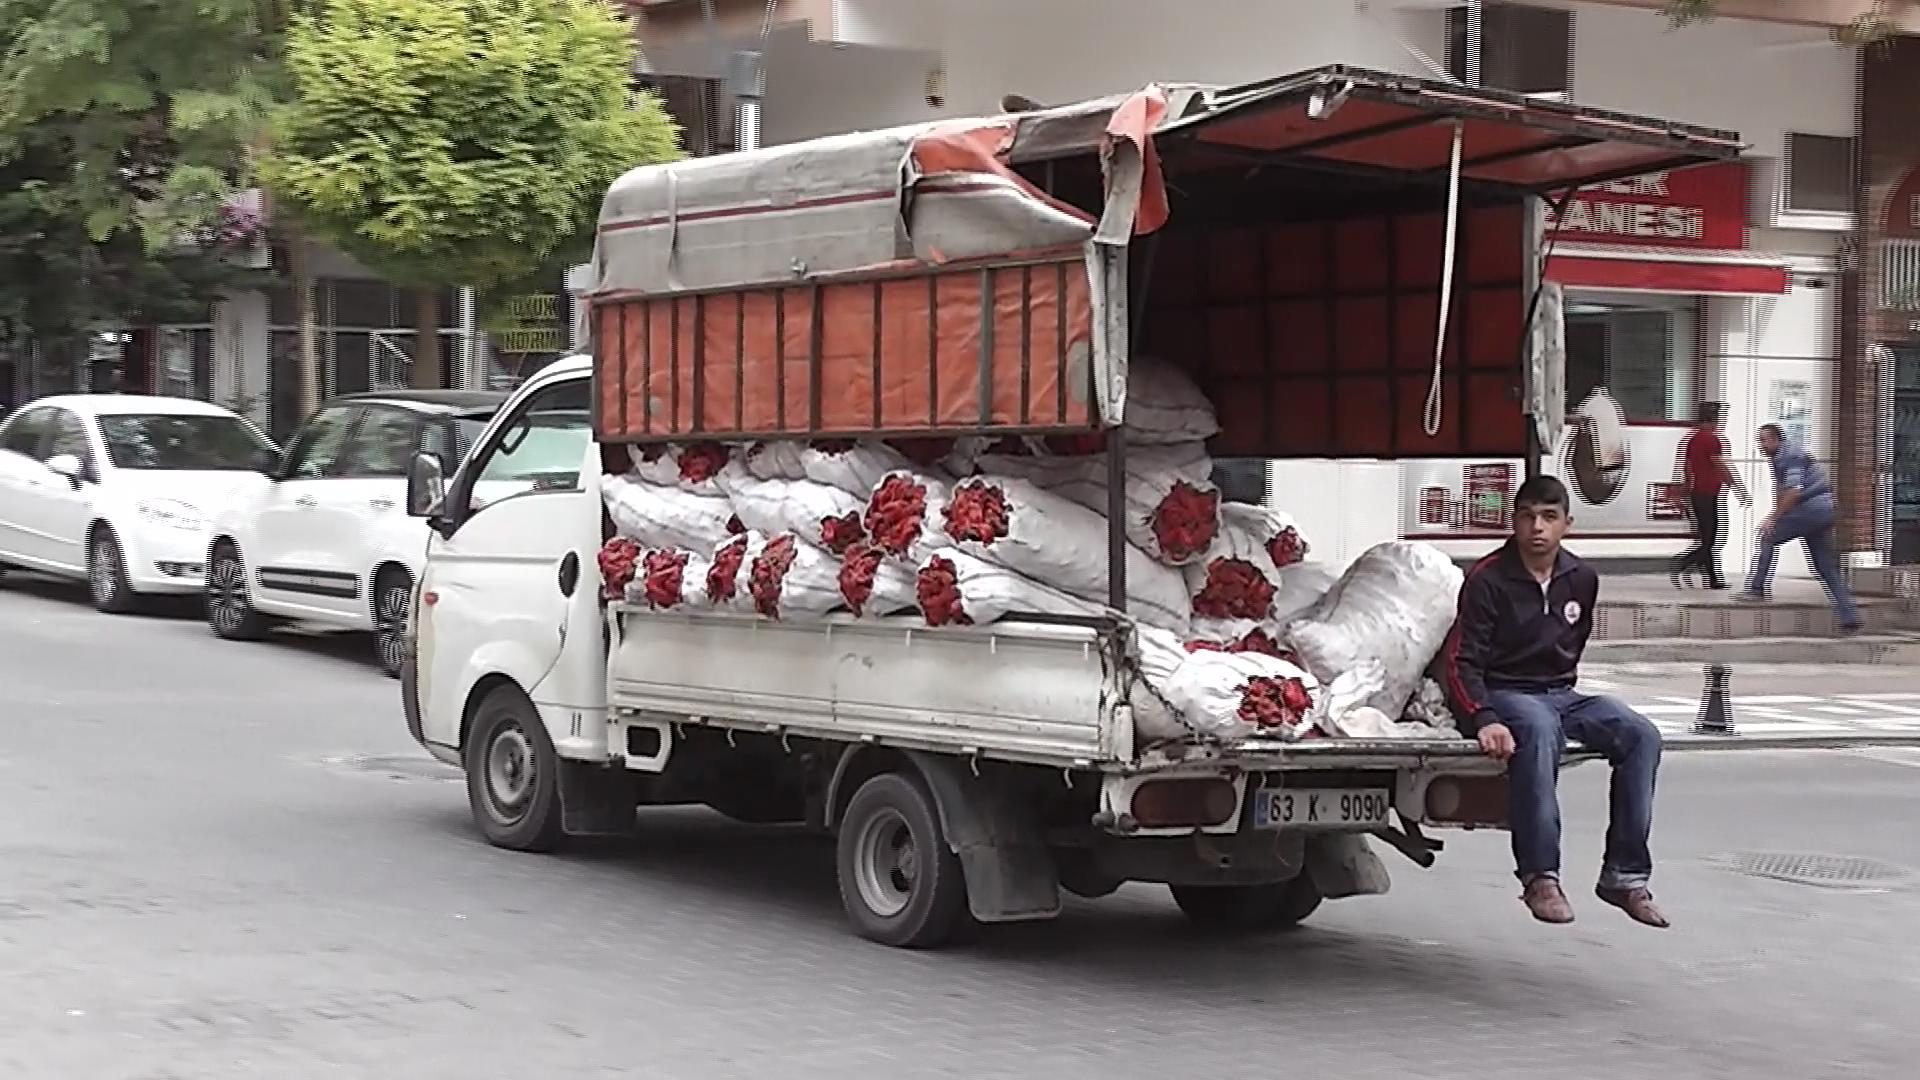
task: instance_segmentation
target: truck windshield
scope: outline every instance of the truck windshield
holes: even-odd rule
[[[504,497],[499,488],[506,486],[528,490],[562,490],[576,488],[592,435],[588,403],[589,381],[576,379],[541,391],[486,451],[476,482],[486,489],[484,500],[490,503]]]

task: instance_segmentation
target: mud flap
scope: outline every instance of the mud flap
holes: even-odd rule
[[[567,759],[560,759],[559,782],[563,832],[569,836],[626,836],[637,830],[637,796],[632,776],[623,768]]]
[[[1371,848],[1364,834],[1338,833],[1311,837],[1306,846],[1306,871],[1323,898],[1334,899],[1365,895],[1384,895],[1390,890],[1390,877],[1384,863]]]
[[[1061,905],[1057,869],[1031,814],[1001,787],[972,773],[959,760],[910,750],[906,752],[932,791],[947,840],[962,862],[971,913],[979,922],[992,923],[1049,919],[1058,915]]]

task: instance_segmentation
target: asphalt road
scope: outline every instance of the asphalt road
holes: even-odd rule
[[[1677,929],[1648,931],[1592,900],[1584,885],[1598,857],[1605,770],[1584,766],[1566,776],[1570,876],[1580,921],[1568,929],[1534,925],[1517,902],[1501,836],[1456,835],[1432,872],[1392,858],[1394,893],[1328,905],[1299,933],[1231,942],[1194,936],[1159,889],[1139,885],[1099,903],[1075,903],[1058,923],[995,929],[964,950],[918,955],[865,944],[844,930],[824,843],[786,830],[745,828],[697,811],[648,813],[641,838],[552,858],[493,851],[469,829],[462,788],[409,744],[391,683],[374,672],[359,640],[220,643],[191,618],[108,618],[86,609],[80,589],[13,580],[0,591],[0,784],[9,797],[0,842],[0,1077],[70,1080],[352,1077],[474,1080],[627,1076],[664,1080],[856,1078],[1413,1077],[1423,1080],[1632,1076],[1804,1080],[1908,1077],[1920,1048],[1920,892],[1900,882],[1874,891],[1817,888],[1733,873],[1719,859],[1752,850],[1861,856],[1920,869],[1920,763],[1892,756],[1735,754],[1670,759],[1662,779],[1656,888]]]

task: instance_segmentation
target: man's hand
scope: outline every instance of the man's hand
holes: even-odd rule
[[[1762,539],[1770,539],[1775,522],[1775,515],[1771,513],[1765,516],[1760,524],[1759,533]]]
[[[1480,728],[1477,734],[1478,743],[1483,752],[1489,757],[1502,762],[1508,761],[1515,753],[1516,743],[1510,730],[1503,724],[1497,722],[1488,724]]]

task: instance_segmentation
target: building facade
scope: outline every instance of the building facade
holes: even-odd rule
[[[1604,559],[1662,560],[1683,547],[1686,525],[1661,500],[1687,420],[1701,400],[1727,403],[1729,441],[1759,505],[1731,517],[1728,566],[1744,566],[1770,496],[1752,433],[1760,423],[1779,422],[1845,477],[1849,546],[1865,564],[1891,554],[1889,465],[1863,449],[1883,426],[1880,381],[1860,390],[1858,351],[1849,355],[1850,290],[1858,291],[1855,162],[1866,51],[1837,43],[1835,32],[1868,8],[1864,0],[1783,5],[1769,0],[1722,0],[1723,18],[1674,31],[1657,1],[1461,5],[1453,0],[1217,0],[1176,8],[1143,0],[981,0],[961,6],[929,0],[715,0],[710,21],[697,3],[640,0],[635,20],[649,70],[722,78],[734,49],[763,53],[766,89],[759,137],[769,144],[858,129],[999,111],[1010,94],[1046,105],[1134,89],[1150,81],[1243,82],[1336,62],[1430,77],[1474,77],[1491,86],[1741,131],[1751,148],[1743,162],[1576,194],[1555,224],[1547,278],[1564,286],[1570,408],[1600,394],[1619,405],[1628,425],[1627,473],[1577,495],[1582,550]],[[1514,486],[1520,462],[1386,462],[1280,461],[1271,470],[1270,497],[1301,519],[1329,558],[1343,559],[1384,538],[1421,535],[1463,555],[1484,549],[1500,528],[1499,493]],[[1920,467],[1899,503],[1920,546]],[[1920,426],[1920,368],[1910,365],[1913,420]],[[718,109],[717,145],[728,146],[726,109]],[[1566,470],[1567,448],[1554,447],[1548,467]],[[1782,572],[1809,572],[1796,550]]]

